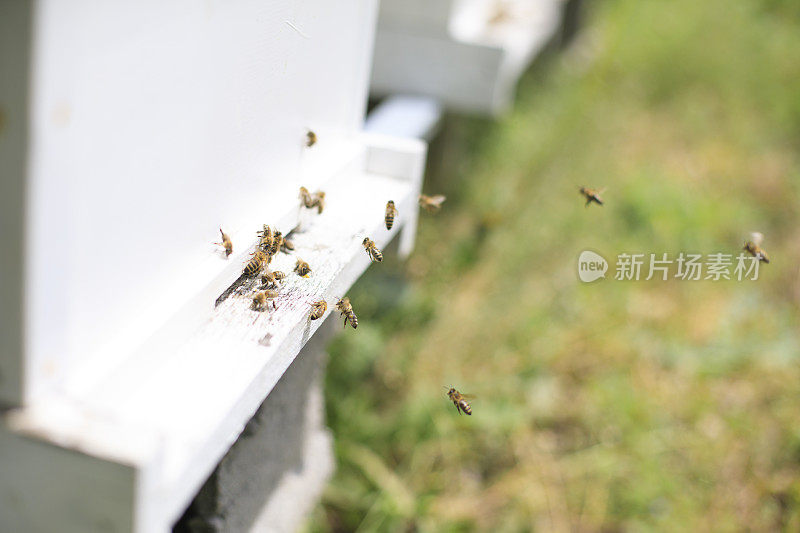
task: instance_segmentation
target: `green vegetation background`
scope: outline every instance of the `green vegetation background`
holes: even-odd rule
[[[496,121],[451,117],[431,150],[425,190],[449,196],[439,216],[422,213],[416,251],[404,264],[391,252],[349,293],[359,317],[359,330],[342,332],[332,344],[326,383],[327,417],[336,440],[337,471],[307,527],[307,531],[667,531],[800,530],[800,277],[800,2],[793,0],[613,0],[590,5],[581,33],[570,47],[541,61],[522,79],[513,111]],[[763,266],[758,282],[620,281],[577,282],[576,263],[579,252],[590,247],[613,261],[619,252],[739,252],[748,231],[763,231],[773,263]],[[442,388],[451,385],[476,396],[473,417],[459,416]],[[606,206],[585,208],[576,188],[581,185],[606,187]]]

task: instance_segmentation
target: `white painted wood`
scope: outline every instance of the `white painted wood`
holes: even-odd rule
[[[432,16],[419,15],[406,0],[384,0],[381,8],[373,66],[371,89],[375,95],[404,94],[429,96],[441,101],[447,107],[473,112],[498,114],[510,105],[517,80],[526,67],[557,31],[560,23],[563,0],[432,0],[428,3]]]
[[[360,241],[367,235],[381,247],[402,230],[401,253],[412,248],[426,147],[422,141],[362,133],[377,6],[376,0],[166,1],[159,2],[18,0],[0,4],[1,117],[9,116],[10,136],[0,129],[0,155],[17,154],[13,162],[0,161],[0,169],[14,171],[1,201],[3,229],[20,228],[16,243],[21,251],[1,264],[12,283],[0,290],[3,338],[0,354],[0,400],[19,405],[3,415],[0,431],[0,531],[168,531],[291,362],[322,321],[308,321],[309,302],[324,296],[332,313],[335,302],[370,264]],[[264,222],[287,233],[297,227],[294,255],[279,255],[270,267],[288,273],[273,311],[255,312],[247,294],[235,294],[215,308],[217,297],[238,278]],[[327,207],[321,216],[298,205],[299,186],[327,191]],[[396,201],[400,213],[391,232],[384,229],[383,214],[388,199]],[[217,245],[220,226],[232,237],[235,252],[227,259]],[[295,255],[309,262],[314,272],[305,280],[292,274]],[[315,130],[320,140],[311,148],[304,146],[307,128]],[[6,72],[14,72],[22,82],[7,83]]]
[[[365,131],[404,138],[416,138],[426,140],[431,140],[438,130],[443,111],[442,106],[438,101],[428,97],[400,96],[396,95],[385,99],[371,111],[365,124]]]
[[[255,224],[267,218],[277,222],[303,182],[312,188],[363,156],[356,138],[362,124],[376,6],[374,0],[226,1],[109,2],[38,0],[34,10],[30,99],[31,124],[27,170],[26,276],[24,353],[3,354],[3,368],[24,363],[24,397],[29,400],[53,387],[63,387],[99,365],[118,364],[143,345],[199,294],[211,292],[233,274],[236,257],[225,262],[214,245],[220,225],[232,236],[238,257]],[[306,127],[316,131],[321,141],[309,150],[303,146]]]
[[[7,423],[17,434],[30,435],[114,463],[133,465],[136,473],[136,531],[163,531],[175,520],[321,321],[308,320],[309,304],[323,297],[328,303],[328,313],[332,313],[336,297],[345,295],[347,290],[370,263],[360,241],[367,235],[382,247],[416,216],[417,176],[399,177],[410,170],[421,173],[426,148],[420,141],[397,141],[397,155],[388,157],[388,138],[378,138],[377,154],[366,153],[361,172],[345,172],[325,184],[328,205],[321,216],[304,209],[299,213],[300,231],[291,237],[297,249],[293,255],[279,254],[270,267],[289,273],[276,302],[277,310],[258,312],[251,309],[251,293],[230,296],[178,347],[168,343],[136,357],[82,387],[61,390],[7,416]],[[382,217],[387,199],[396,201],[399,213],[392,231],[386,231]],[[308,280],[291,273],[296,256],[308,261],[313,270]],[[395,159],[396,171],[380,175],[365,171],[371,168],[386,167]],[[0,498],[0,517],[13,510]],[[60,465],[51,465],[53,478],[61,478]],[[0,451],[0,464],[13,460]],[[358,313],[358,301],[352,303]]]

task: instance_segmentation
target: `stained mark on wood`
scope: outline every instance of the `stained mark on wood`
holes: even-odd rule
[[[267,347],[271,345],[271,339],[273,335],[271,333],[267,333],[258,341],[260,345],[264,346],[268,346]]]
[[[215,304],[215,308],[225,301],[231,294],[245,282],[248,278],[245,274],[241,274],[228,288],[223,291],[221,295],[216,299]]]

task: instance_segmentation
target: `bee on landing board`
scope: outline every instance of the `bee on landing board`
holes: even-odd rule
[[[273,309],[276,309],[276,306],[273,300],[278,296],[278,292],[273,290],[266,290],[257,293],[253,298],[252,308],[255,310],[260,311],[264,310],[270,301],[272,303]]]
[[[382,262],[382,254],[380,250],[376,246],[374,242],[367,237],[366,236],[362,243],[371,260],[375,262]]]
[[[351,326],[356,330],[358,323],[357,316],[353,310],[352,306],[348,297],[343,297],[338,300],[336,305],[336,309],[340,311],[341,315],[344,317],[344,326],[346,326],[349,320]]]
[[[322,213],[325,206],[325,192],[319,191],[314,193],[312,201],[312,206],[317,207],[318,214]]]
[[[294,251],[295,247],[293,243],[289,239],[283,238],[283,241],[281,245],[280,250],[284,253],[289,253],[292,251]]]
[[[245,266],[243,270],[243,274],[249,277],[253,277],[257,275],[268,262],[268,256],[264,252],[260,250],[256,250],[253,254],[253,256]]]
[[[761,244],[764,238],[763,234],[754,231],[751,235],[751,240],[746,241],[743,249],[759,260],[765,263],[769,263],[770,261],[766,251],[761,248]]]
[[[278,251],[283,242],[282,232],[278,231],[274,231],[273,238],[269,249],[268,254],[271,257],[277,254]]]
[[[310,319],[315,320],[319,319],[323,316],[327,309],[327,304],[323,299],[312,304],[311,305],[312,308],[310,314]]]
[[[436,212],[440,210],[443,203],[446,199],[445,195],[440,195],[428,196],[420,194],[419,197],[419,205],[427,211],[430,212]]]
[[[316,207],[319,215],[323,212],[325,205],[325,192],[317,191],[312,195],[306,187],[301,187],[300,190],[299,197],[301,201],[301,205],[306,208],[312,208]]]
[[[304,207],[309,208],[313,207],[313,199],[308,189],[304,187],[300,187],[299,197],[301,201],[301,205]]]
[[[277,286],[277,282],[282,282],[285,278],[285,274],[280,271],[270,271],[269,269],[265,269],[261,276],[261,283],[264,288]]]
[[[398,213],[397,209],[396,209],[394,201],[390,200],[387,203],[385,213],[385,221],[386,229],[389,230],[393,227],[394,220]]]
[[[310,148],[311,147],[316,143],[318,139],[316,133],[310,130],[308,130],[306,136],[306,146]]]
[[[471,395],[466,395],[462,394],[454,388],[450,387],[447,393],[447,395],[454,404],[460,415],[462,411],[466,414],[471,416],[472,410],[470,404],[465,400],[473,398]]]
[[[232,242],[229,236],[220,228],[219,230],[221,234],[222,242],[218,243],[213,243],[223,246],[225,251],[226,258],[230,256],[233,250]]]
[[[298,273],[302,277],[308,277],[311,271],[309,264],[301,259],[298,258],[295,266],[294,271]]]
[[[256,233],[260,239],[258,247],[262,252],[268,253],[272,246],[273,238],[273,231],[268,225],[264,224],[262,230]]]
[[[604,203],[600,195],[606,189],[600,189],[600,190],[584,187],[580,187],[579,191],[586,199],[586,203],[585,205],[587,208],[590,203],[594,202],[602,206]]]

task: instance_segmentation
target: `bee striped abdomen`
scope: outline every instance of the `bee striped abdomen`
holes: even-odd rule
[[[282,234],[280,231],[276,231],[273,236],[272,241],[269,247],[268,255],[273,256],[277,253],[282,243],[283,237],[282,239]]]
[[[346,326],[349,320],[352,327],[355,329],[357,328],[358,322],[357,318],[350,303],[349,298],[345,297],[339,300],[336,305],[336,309],[340,311],[342,316],[344,317],[344,321],[343,325]]]
[[[362,243],[369,256],[372,261],[381,262],[382,260],[382,254],[380,250],[376,247],[374,242],[367,237],[363,241]]]
[[[246,276],[253,276],[257,275],[260,271],[263,265],[263,260],[260,255],[255,255],[246,265],[243,272]]]
[[[463,411],[465,414],[470,415],[472,414],[472,410],[469,404],[461,393],[455,389],[451,387],[447,393],[447,395],[454,404],[459,414]]]
[[[392,228],[397,211],[394,202],[390,200],[387,204],[385,214],[385,224],[388,231]]]
[[[302,277],[307,277],[311,271],[311,269],[308,263],[300,259],[298,259],[294,270]]]
[[[318,301],[312,304],[312,310],[310,316],[311,320],[317,320],[323,316],[327,309],[327,303],[323,300]]]

